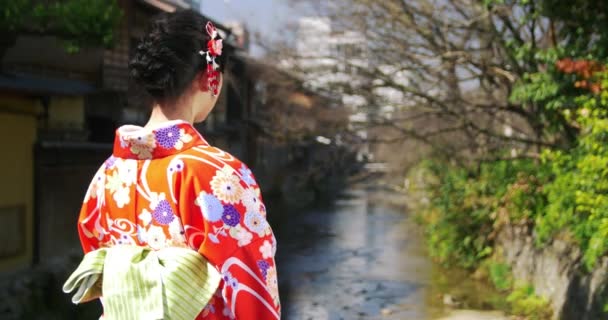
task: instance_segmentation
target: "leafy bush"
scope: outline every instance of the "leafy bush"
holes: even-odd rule
[[[549,320],[552,316],[552,311],[549,302],[544,298],[537,296],[535,293],[534,287],[530,285],[519,285],[521,286],[516,286],[512,293],[507,297],[507,301],[511,304],[511,312],[516,315],[523,316],[530,320]]]
[[[523,198],[523,194],[517,194],[511,189],[511,185],[518,181],[525,181],[525,177],[534,176],[538,166],[532,160],[519,160],[507,161],[500,161],[483,163],[474,171],[438,162],[426,162],[423,169],[432,176],[428,181],[436,181],[429,186],[430,203],[423,211],[422,215],[429,244],[431,256],[443,264],[453,264],[468,268],[476,267],[481,260],[489,256],[492,252],[493,240],[500,209],[504,208],[504,201],[505,196],[519,200],[512,205],[528,215],[534,209],[528,209],[524,212],[524,207],[534,207]]]
[[[116,0],[75,0],[53,1],[19,0],[0,1],[0,30],[5,38],[15,37],[20,34],[44,34],[56,36],[63,41],[68,52],[76,52],[84,47],[102,45],[109,48],[115,41],[115,31],[123,14]]]
[[[433,175],[435,183],[430,185],[430,204],[423,213],[432,256],[442,263],[453,263],[466,267],[475,267],[479,261],[492,252],[494,234],[503,223],[525,223],[534,228],[537,244],[541,246],[559,236],[575,241],[581,248],[585,264],[590,270],[600,258],[608,253],[608,71],[597,71],[593,77],[587,77],[587,88],[581,89],[578,96],[571,99],[576,107],[561,108],[562,117],[580,130],[573,146],[563,149],[544,149],[540,163],[530,160],[505,160],[482,163],[475,169],[452,166],[438,162],[426,164],[426,170]],[[600,70],[596,65],[588,63],[587,66]]]
[[[503,291],[511,290],[512,286],[513,280],[510,266],[504,263],[497,262],[491,261],[488,266],[488,272],[490,279],[496,289]]]
[[[547,320],[551,319],[552,313],[552,309],[547,299],[536,295],[535,291],[533,286],[519,283],[514,286],[514,281],[511,269],[509,265],[498,261],[493,257],[483,262],[483,267],[487,268],[489,277],[493,285],[498,289],[504,292],[509,292],[506,301],[508,304],[505,310],[512,314],[525,317],[529,320]]]
[[[608,250],[608,119],[607,115],[608,105],[608,91],[603,90],[598,94],[589,94],[579,97],[577,101],[581,107],[577,111],[576,122],[580,124],[581,132],[578,142],[574,147],[566,152],[559,150],[547,150],[544,155],[544,161],[550,165],[554,180],[549,184],[545,188],[549,204],[545,213],[537,218],[537,229],[539,242],[545,241],[554,237],[560,232],[567,231],[580,245],[584,255],[584,261],[587,267],[592,268],[600,257],[606,254]],[[607,76],[604,72],[602,83],[602,88],[608,88]]]

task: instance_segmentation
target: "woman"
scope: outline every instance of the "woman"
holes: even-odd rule
[[[261,199],[260,190],[250,170],[237,159],[220,149],[210,146],[192,124],[204,121],[216,103],[222,84],[222,71],[225,59],[222,53],[222,41],[213,25],[195,11],[182,11],[162,16],[154,21],[148,33],[137,47],[129,67],[133,80],[154,99],[150,119],[144,127],[129,125],[120,127],[117,131],[112,155],[97,172],[86,194],[79,219],[78,228],[83,250],[87,253],[123,245],[147,248],[154,251],[170,247],[187,248],[196,251],[222,275],[218,289],[195,319],[279,319],[280,309],[274,256],[277,243],[265,218],[266,212]]]

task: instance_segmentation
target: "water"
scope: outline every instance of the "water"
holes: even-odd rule
[[[281,221],[273,221],[279,244],[277,260],[283,309],[283,319],[337,320],[342,319],[385,319],[414,320],[435,319],[444,314],[445,308],[443,303],[444,293],[450,293],[467,301],[465,307],[470,307],[469,301],[477,301],[468,297],[472,291],[474,296],[485,295],[484,288],[478,288],[464,272],[442,270],[433,264],[426,255],[419,229],[402,207],[389,205],[385,199],[394,195],[384,192],[374,192],[358,188],[348,190],[344,197],[328,208],[294,213],[281,212]],[[484,307],[482,302],[475,303],[474,307]],[[462,288],[470,292],[462,294]]]

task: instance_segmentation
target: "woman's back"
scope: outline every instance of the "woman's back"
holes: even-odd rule
[[[75,298],[77,302],[106,297],[108,316],[119,320],[148,319],[145,302],[134,308],[135,301],[161,301],[161,318],[176,319],[172,315],[180,314],[179,319],[189,319],[198,314],[197,319],[280,319],[280,308],[275,263],[276,242],[266,219],[266,210],[262,202],[259,188],[249,168],[229,154],[208,144],[192,125],[205,120],[215,105],[222,87],[225,58],[221,35],[211,22],[192,10],[164,14],[153,20],[149,29],[135,49],[129,65],[132,80],[151,97],[151,116],[145,127],[126,125],[117,130],[113,153],[96,174],[87,192],[79,218],[78,227],[82,247],[87,255],[66,286],[68,291],[78,286]],[[112,269],[111,279],[100,281],[107,271]],[[142,295],[141,287],[149,289]]]
[[[87,192],[79,220],[78,229],[85,253],[101,248],[123,245],[143,246],[158,250],[169,247],[187,247],[200,253],[221,272],[223,279],[216,294],[197,319],[230,319],[234,314],[241,315],[238,319],[279,319],[279,301],[274,258],[276,243],[265,217],[265,208],[261,199],[260,190],[249,169],[237,159],[219,149],[210,146],[190,124],[182,121],[173,121],[151,129],[132,126],[118,128],[113,154],[97,172]]]

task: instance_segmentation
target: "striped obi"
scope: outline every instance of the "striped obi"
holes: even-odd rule
[[[149,248],[119,245],[109,248],[103,248],[87,253],[77,269],[71,275],[63,286],[63,291],[67,293],[77,290],[71,301],[76,304],[93,300],[102,297],[104,309],[104,320],[158,320],[194,320],[214,294],[220,283],[221,275],[200,253],[186,248],[167,248],[156,251]]]

